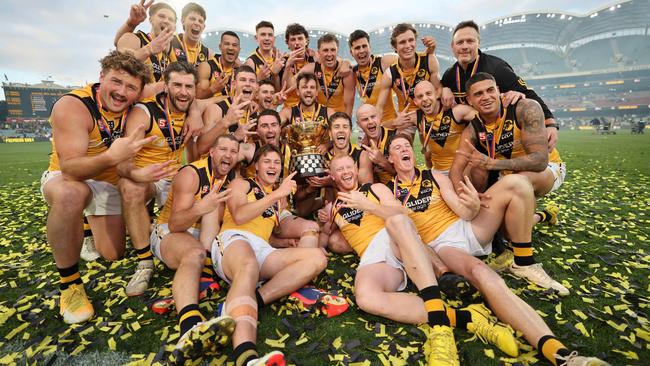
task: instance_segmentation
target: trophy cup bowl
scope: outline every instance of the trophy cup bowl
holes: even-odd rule
[[[297,178],[305,178],[325,175],[325,158],[317,152],[317,147],[326,141],[327,137],[327,126],[326,122],[309,121],[295,122],[289,126],[288,133],[288,143],[291,150],[291,156],[290,171],[297,171]]]

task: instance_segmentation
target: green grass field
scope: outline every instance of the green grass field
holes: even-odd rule
[[[632,136],[626,130],[612,136],[597,136],[589,132],[561,131],[559,148],[568,166],[567,180],[558,194],[548,197],[561,207],[559,227],[537,227],[533,235],[536,259],[557,279],[572,290],[571,296],[562,299],[508,275],[504,275],[511,288],[536,309],[565,344],[585,355],[597,355],[615,365],[644,365],[650,358],[650,326],[648,319],[650,300],[650,161],[650,135]],[[81,262],[82,274],[97,316],[85,325],[66,326],[58,316],[58,277],[45,237],[46,208],[39,193],[39,175],[46,168],[50,146],[46,143],[0,144],[0,228],[0,364],[149,364],[157,360],[163,361],[176,342],[178,330],[176,316],[158,316],[147,308],[152,299],[170,294],[172,272],[159,265],[150,290],[141,298],[127,298],[124,287],[135,265],[134,252],[129,248],[126,259],[111,263],[102,260],[91,263]],[[355,306],[352,288],[356,259],[352,256],[331,256],[329,269],[316,280],[316,285],[347,297],[352,303],[350,310],[339,317],[328,318],[313,311],[300,313],[294,302],[284,300],[261,311],[258,344],[263,353],[275,348],[284,351],[291,362],[302,365],[350,364],[361,365],[392,364],[417,364],[425,361],[422,345],[425,337],[417,327],[399,324],[363,313]],[[464,331],[455,330],[462,365],[536,364],[536,352],[524,350],[520,359],[509,359],[494,347],[482,343]],[[200,303],[207,316],[225,295],[224,289]],[[225,355],[218,359],[203,360],[205,364],[219,364],[228,360]]]

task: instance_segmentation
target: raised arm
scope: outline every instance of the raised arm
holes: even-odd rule
[[[343,78],[343,88],[344,86],[343,95],[343,99],[345,107],[345,111],[348,116],[352,116],[353,109],[354,105],[355,93],[355,85],[356,81],[353,73],[350,73]]]
[[[354,191],[346,193],[341,191],[338,195],[339,199],[344,202],[345,206],[367,212],[382,218],[384,220],[392,216],[400,214],[406,214],[407,210],[394,198],[386,186],[380,183],[376,183],[371,186],[371,192],[375,194],[380,201],[380,203],[372,202],[366,195],[359,191]]]
[[[55,104],[51,116],[54,142],[56,146],[62,173],[76,180],[85,180],[93,177],[125,160],[132,158],[146,143],[153,141],[156,137],[151,137],[147,139],[136,139],[135,135],[127,138],[119,138],[114,140],[110,148],[99,154],[92,156],[87,156],[89,140],[89,133],[93,127],[93,120],[89,112],[80,100],[69,96],[64,96]]]
[[[359,169],[358,176],[359,184],[372,183],[374,179],[373,176],[373,166],[368,155],[368,151],[362,151],[359,158]]]
[[[230,189],[220,192],[216,192],[217,185],[206,195],[198,201],[195,200],[195,195],[199,187],[199,177],[195,170],[191,168],[182,168],[175,177],[172,184],[173,200],[172,205],[172,209],[168,224],[171,232],[182,232],[188,229],[202,217],[222,207],[225,200],[229,198]]]
[[[452,112],[455,120],[461,123],[467,123],[474,119],[477,113],[475,109],[467,105],[457,105],[453,107]]]
[[[391,86],[392,82],[392,77],[390,69],[386,69],[380,81],[379,86],[379,93],[375,107],[379,112],[383,112],[386,99],[390,91]]]
[[[441,195],[443,199],[450,209],[460,217],[465,220],[472,220],[479,212],[481,205],[480,199],[478,193],[467,176],[464,176],[464,179],[458,182],[458,186],[456,190],[447,176],[434,172],[434,178],[438,184]]]
[[[267,209],[277,202],[291,194],[296,186],[296,182],[292,179],[296,172],[294,172],[285,178],[279,188],[266,195],[262,199],[251,202],[247,202],[246,195],[250,187],[250,183],[242,179],[237,179],[231,183],[232,191],[232,196],[227,203],[229,211],[232,215],[235,224],[239,225],[244,224],[261,215]]]
[[[544,122],[544,115],[541,107],[536,101],[528,99],[520,101],[517,105],[516,114],[517,120],[521,122],[522,127],[521,136],[521,141],[526,154],[520,157],[511,159],[496,160],[492,159],[490,166],[490,170],[503,170],[540,172],[547,168],[548,161],[547,134]]]
[[[114,38],[114,44],[119,50],[118,42],[123,35],[128,33],[132,33],[138,25],[145,21],[147,17],[147,11],[149,7],[153,4],[154,0],[140,0],[138,4],[131,5],[130,10],[129,16],[125,22],[118,29]]]
[[[463,181],[463,175],[466,168],[470,161],[467,155],[472,153],[472,146],[476,144],[475,132],[473,127],[470,123],[463,131],[461,135],[459,147],[454,157],[449,173],[449,178],[453,184],[454,187],[459,187],[459,182]]]
[[[434,53],[427,54],[428,67],[430,75],[429,80],[437,89],[441,89],[442,85],[439,78],[439,63],[437,58]]]

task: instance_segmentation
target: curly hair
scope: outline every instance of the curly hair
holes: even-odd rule
[[[131,52],[122,52],[115,50],[113,50],[106,56],[99,60],[101,67],[101,71],[105,74],[112,70],[121,70],[127,72],[128,74],[141,80],[143,86],[150,82],[151,68],[142,61],[138,60]]]

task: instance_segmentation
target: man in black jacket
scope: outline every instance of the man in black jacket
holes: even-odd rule
[[[537,101],[541,106],[544,114],[546,129],[548,136],[548,151],[552,151],[558,140],[558,131],[553,114],[545,103],[533,90],[528,88],[524,80],[518,76],[507,62],[495,56],[481,52],[479,48],[480,44],[479,26],[472,20],[459,23],[454,30],[452,37],[451,48],[457,60],[455,64],[446,70],[442,79],[443,90],[442,100],[445,107],[450,107],[455,103],[467,104],[465,97],[465,83],[473,75],[478,72],[485,72],[493,75],[496,80],[499,90],[503,93],[514,90],[525,94],[527,98]]]

